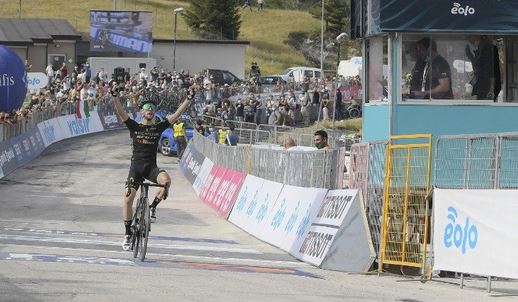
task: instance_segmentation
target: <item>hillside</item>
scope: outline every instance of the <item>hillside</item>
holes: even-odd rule
[[[242,12],[242,20],[240,40],[247,40],[252,43],[247,50],[245,66],[249,66],[254,61],[260,65],[263,74],[270,74],[277,73],[290,66],[297,65],[308,65],[302,55],[294,51],[283,43],[290,31],[317,31],[321,23],[306,12],[275,9],[265,9],[264,13],[259,13],[254,9],[253,13],[247,10]],[[113,8],[113,1],[107,0],[86,0],[82,1],[76,0],[22,0],[22,17],[33,18],[66,18],[79,32],[89,32],[89,9],[100,9],[109,10]],[[116,0],[117,9],[138,10],[148,10],[153,12],[153,38],[169,39],[173,38],[173,9],[179,7],[188,7],[187,3],[183,1],[159,0]],[[0,17],[18,17],[19,1],[3,1]],[[186,25],[183,18],[178,18],[177,39],[191,39],[196,38]]]

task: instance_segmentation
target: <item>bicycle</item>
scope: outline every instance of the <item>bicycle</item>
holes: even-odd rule
[[[131,249],[133,252],[133,257],[137,259],[137,255],[141,261],[144,261],[146,254],[151,221],[150,220],[150,209],[148,195],[149,187],[166,187],[163,185],[150,183],[148,182],[132,182],[140,187],[140,197],[138,198],[132,220],[131,228],[132,232],[131,237]]]

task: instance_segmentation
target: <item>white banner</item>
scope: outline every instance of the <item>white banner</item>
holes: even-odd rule
[[[283,184],[262,179],[251,175],[247,175],[239,193],[231,213],[228,220],[247,232],[259,238],[265,238],[263,234],[269,216],[273,209],[278,196],[282,189]]]
[[[518,251],[518,220],[515,215],[518,211],[518,190],[457,190],[435,189],[433,201],[434,225],[433,245],[434,257],[434,270],[443,270],[467,273],[479,275],[518,278],[518,263],[514,261]]]
[[[260,238],[291,253],[295,253],[300,244],[304,239],[307,232],[320,207],[328,189],[297,187],[295,186],[285,185],[282,190],[270,214],[263,230]]]
[[[66,137],[67,138],[87,134],[103,131],[104,129],[100,120],[98,113],[92,110],[90,117],[81,119],[79,119],[74,115],[70,115],[62,116],[58,117],[59,123]]]
[[[354,199],[358,197],[358,190],[354,189],[350,189],[348,190],[330,190],[327,194],[319,210],[313,223],[339,227],[341,226],[343,221],[349,210]]]
[[[48,77],[45,73],[39,72],[28,72],[27,75],[27,89],[31,91],[32,91],[46,87],[48,83]]]
[[[43,121],[38,124],[38,128],[41,134],[44,141],[45,147],[47,147],[53,143],[64,139],[68,137],[64,134],[62,129],[60,126],[57,118],[53,118],[45,121]]]
[[[312,225],[309,229],[300,245],[297,246],[297,251],[293,255],[297,258],[304,261],[316,266],[320,266],[325,257],[334,241],[336,234],[339,230],[338,228],[320,226],[318,225]]]
[[[201,166],[199,173],[196,178],[193,184],[193,187],[198,196],[199,196],[204,186],[208,176],[210,173],[214,164],[209,158],[205,158],[202,165]]]

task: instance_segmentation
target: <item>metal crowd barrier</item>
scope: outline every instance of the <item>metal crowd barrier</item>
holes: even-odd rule
[[[272,146],[268,147],[264,147],[251,145],[245,146],[229,146],[217,144],[211,141],[207,138],[195,132],[192,142],[197,150],[212,160],[215,164],[244,173],[249,174],[265,179],[295,186],[324,188],[335,189],[342,188],[341,177],[344,171],[339,159],[341,154],[338,149],[325,151],[288,152],[279,148],[278,150]]]
[[[38,110],[31,112],[31,117],[27,117],[12,124],[13,125],[0,124],[0,142],[2,142],[19,135],[24,133],[35,126],[39,123],[43,121],[54,117],[56,113],[56,108],[52,107],[49,107],[44,109]]]
[[[386,151],[387,141],[376,142],[357,144],[352,145],[350,154],[351,162],[349,173],[349,188],[354,189],[360,189],[363,198],[370,232],[375,251],[379,258],[379,254],[381,227],[381,222],[383,215],[383,204],[386,156]]]
[[[518,159],[516,156],[518,149],[518,133],[503,133],[499,134],[492,134],[440,136],[437,140],[435,148],[434,184],[438,187],[443,188],[472,189],[518,189]]]

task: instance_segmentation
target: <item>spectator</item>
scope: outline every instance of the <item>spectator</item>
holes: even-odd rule
[[[177,156],[178,160],[181,160],[184,151],[187,145],[185,130],[185,126],[184,122],[178,119],[173,125],[173,135],[175,144],[177,148]]]
[[[68,72],[67,67],[65,62],[63,62],[61,68],[59,69],[60,73],[60,79],[64,79],[68,74]]]
[[[229,127],[229,129],[225,142],[226,145],[235,146],[238,144],[239,137],[238,136],[237,131],[236,133],[234,124],[230,124]]]
[[[218,134],[214,125],[215,124],[210,124],[210,125],[207,132],[207,136],[212,142],[217,143],[218,141]]]
[[[30,72],[32,68],[32,64],[29,63],[28,60],[25,60],[25,68],[26,72]]]
[[[322,130],[317,130],[314,134],[314,143],[316,148],[320,150],[330,150],[330,148],[328,144],[328,135],[326,131]]]
[[[203,126],[203,122],[202,120],[198,120],[196,121],[196,125],[195,129],[199,134],[204,135],[205,135],[205,128]]]
[[[49,64],[46,68],[46,74],[48,78],[48,86],[52,86],[51,85],[53,82],[55,75],[55,73],[52,64]]]
[[[298,151],[304,151],[301,147],[297,146],[297,145],[294,139],[290,136],[284,140],[283,145],[284,149],[289,152]]]
[[[244,9],[246,9],[247,7],[251,10],[249,11],[252,11],[251,2],[251,0],[244,0],[243,10]]]
[[[258,0],[258,11],[263,12],[264,10],[264,0]]]

